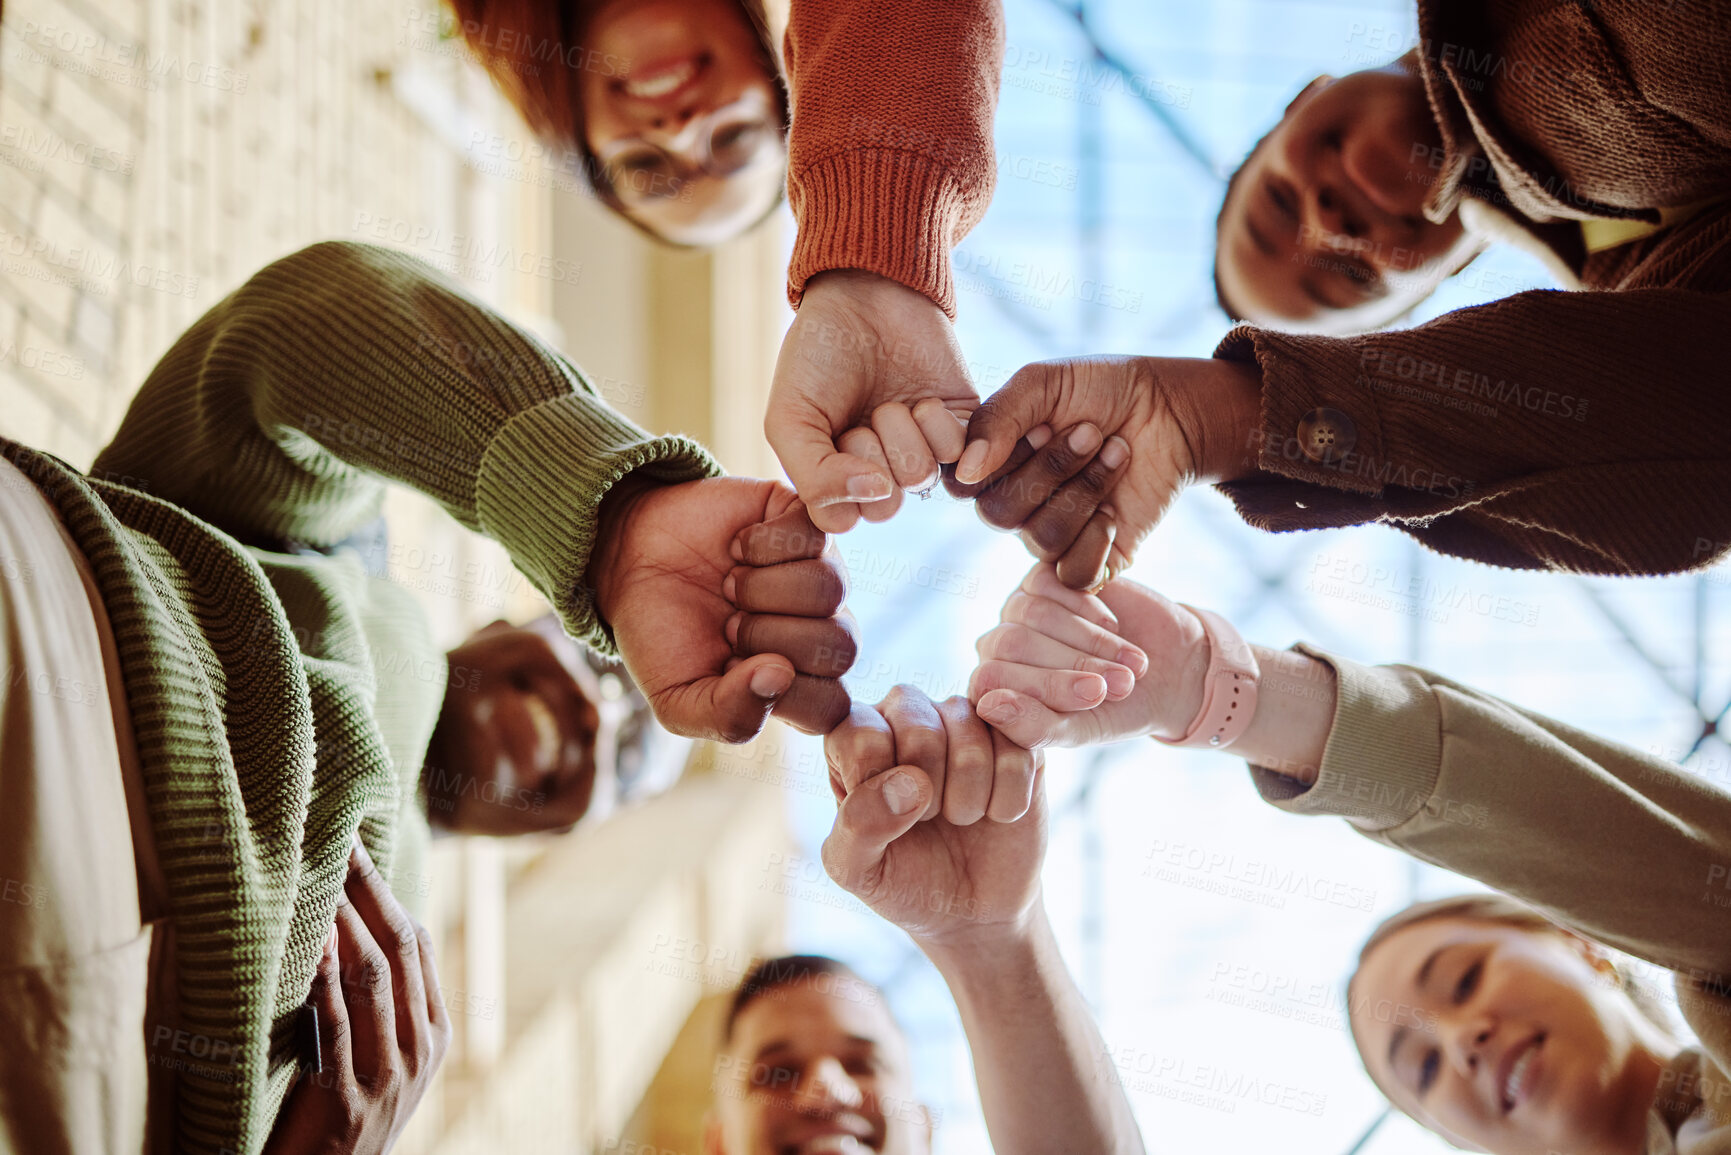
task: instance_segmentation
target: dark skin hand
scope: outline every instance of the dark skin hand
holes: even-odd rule
[[[264,1151],[265,1155],[373,1155],[391,1150],[431,1082],[450,1044],[452,1026],[441,996],[430,935],[402,909],[357,838],[332,929],[308,999],[319,1016],[320,1071],[301,1073],[283,1106]]]
[[[856,647],[852,620],[839,611],[845,594],[844,572],[794,493],[776,482],[739,478],[719,478],[669,485],[630,477],[613,487],[601,505],[596,544],[588,574],[600,615],[612,628],[621,656],[663,726],[675,733],[734,744],[755,737],[771,712],[807,733],[825,733],[846,715],[850,701],[839,679],[853,663]]]
[[[441,712],[428,749],[422,775],[430,823],[453,832],[497,836],[569,829],[587,811],[594,785],[598,713],[545,636],[495,621],[448,654],[449,679]]]

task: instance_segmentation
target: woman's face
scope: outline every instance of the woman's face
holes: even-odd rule
[[[1422,215],[1434,171],[1430,161],[1441,144],[1420,79],[1397,65],[1338,78],[1320,77],[1291,103],[1285,116],[1248,159],[1232,187],[1220,219],[1216,262],[1223,294],[1246,319],[1333,331],[1372,328],[1404,313],[1468,258],[1458,217],[1437,225]]]
[[[1586,943],[1569,936],[1459,918],[1434,918],[1399,930],[1373,949],[1353,979],[1350,1006],[1352,1030],[1368,1072],[1399,1107],[1456,1145],[1506,1155],[1564,1151],[1577,1155],[1642,1151],[1648,1111],[1655,1096],[1661,1060],[1647,1047],[1640,1014]]]
[[[665,239],[683,244],[709,245],[733,238],[763,216],[778,199],[785,177],[786,155],[777,85],[751,22],[737,0],[611,0],[593,14],[583,35],[589,58],[625,63],[621,66],[586,70],[580,79],[585,137],[629,215]]]

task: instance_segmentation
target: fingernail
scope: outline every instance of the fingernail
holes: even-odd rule
[[[722,591],[725,598],[730,602],[736,602],[736,580],[734,574],[730,573],[724,578],[722,586]]]
[[[1135,678],[1128,669],[1111,669],[1104,674],[1107,687],[1108,696],[1118,699],[1127,696],[1134,688]]]
[[[973,484],[983,479],[984,464],[989,452],[989,445],[984,441],[975,441],[967,446],[957,464],[955,477],[964,484]]]
[[[1041,448],[1050,441],[1053,434],[1049,425],[1041,424],[1028,432],[1024,439],[1032,449],[1037,450]]]
[[[1079,674],[1072,679],[1072,690],[1079,699],[1085,701],[1092,701],[1104,697],[1105,691],[1104,687],[1105,679],[1098,675],[1088,674]]]
[[[328,957],[337,953],[339,945],[339,935],[337,926],[333,924],[324,945],[324,952]]]
[[[887,481],[881,475],[875,474],[860,474],[849,478],[847,484],[847,496],[855,500],[881,500],[889,497],[891,490]]]
[[[1147,656],[1140,649],[1126,645],[1119,650],[1116,657],[1116,662],[1129,668],[1135,676],[1139,677],[1146,673],[1149,665]]]
[[[886,780],[881,788],[885,802],[892,814],[900,816],[907,813],[917,803],[919,792],[918,786],[909,775],[902,773],[895,773]]]
[[[1099,446],[1100,431],[1090,423],[1084,423],[1073,430],[1068,439],[1069,449],[1078,454],[1090,454]]]
[[[729,645],[737,648],[740,625],[743,614],[735,611],[727,620],[724,625],[724,632]]]
[[[744,562],[744,552],[742,544],[737,537],[730,544],[729,550],[731,558],[736,562]]]
[[[755,671],[750,680],[750,688],[756,696],[766,699],[775,698],[786,692],[792,684],[793,674],[789,669],[779,666],[764,666]]]
[[[1127,442],[1119,436],[1112,436],[1106,443],[1100,454],[1100,460],[1106,468],[1114,470],[1123,465],[1130,455],[1130,449]]]

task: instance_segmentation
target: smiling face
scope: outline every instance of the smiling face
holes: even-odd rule
[[[706,1134],[705,1155],[926,1155],[930,1148],[930,1117],[913,1096],[906,1042],[876,990],[846,973],[810,977],[761,992],[739,1014],[718,1070],[715,1101]]]
[[[1339,78],[1320,77],[1293,101],[1279,125],[1258,145],[1233,182],[1218,223],[1217,273],[1222,293],[1238,315],[1252,321],[1329,332],[1361,331],[1384,324],[1407,311],[1471,258],[1478,248],[1454,215],[1442,225],[1426,220],[1422,211],[1433,173],[1430,162],[1440,142],[1420,78],[1400,63]]]
[[[1457,1146],[1509,1155],[1563,1151],[1584,1155],[1640,1152],[1662,1062],[1653,1028],[1607,975],[1608,964],[1583,941],[1567,934],[1455,917],[1436,917],[1404,926],[1369,950],[1351,984],[1351,1026],[1366,1070],[1398,1107]]]
[[[625,213],[654,233],[678,244],[712,245],[736,236],[765,215],[781,196],[786,164],[780,89],[756,29],[738,0],[614,0],[594,11],[584,33],[586,49],[600,58],[627,62],[623,68],[590,69],[579,78],[584,137]]]

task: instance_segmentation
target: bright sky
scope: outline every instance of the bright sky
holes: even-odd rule
[[[1047,899],[1072,969],[1099,1018],[1152,1151],[1280,1150],[1287,1155],[1342,1155],[1383,1106],[1356,1061],[1341,1022],[1341,991],[1356,949],[1374,923],[1413,899],[1467,888],[1462,881],[1367,842],[1335,820],[1287,817],[1257,800],[1241,763],[1211,754],[1178,755],[1146,743],[1054,756],[1049,781],[1057,822],[1045,873]],[[1069,15],[1049,0],[1009,0],[1007,68],[996,125],[1001,174],[991,213],[958,250],[961,340],[986,391],[1025,361],[1098,351],[1207,355],[1226,329],[1208,279],[1221,179],[1310,77],[1383,63],[1414,42],[1411,1],[1218,0],[1207,4],[1089,3],[1090,27],[1136,79],[1107,78]],[[1424,554],[1391,529],[1369,528],[1278,537],[1249,530],[1212,490],[1187,494],[1131,572],[1170,596],[1222,611],[1251,639],[1276,645],[1305,639],[1360,661],[1416,663],[1631,744],[1680,757],[1698,730],[1692,710],[1619,635],[1605,609],[1630,621],[1659,668],[1686,691],[1696,683],[1696,638],[1708,654],[1726,652],[1727,580],[1576,581],[1492,570]],[[865,646],[850,685],[856,698],[873,701],[899,680],[940,696],[964,691],[976,639],[1030,564],[1018,542],[985,529],[967,508],[938,497],[841,539]],[[922,1088],[941,1113],[939,1155],[987,1150],[965,1044],[942,983],[902,936],[820,880],[806,884],[791,905],[795,947],[840,955],[883,984],[915,1040]],[[1506,253],[1483,258],[1422,315],[1548,283],[1534,262]],[[834,807],[815,775],[810,790],[790,794],[797,828],[814,863]],[[1229,876],[1342,882],[1346,901],[1315,901],[1276,881],[1225,898],[1203,889]],[[1365,1147],[1366,1155],[1448,1149],[1403,1119],[1391,1120]],[[1707,662],[1701,676],[1716,711],[1731,681],[1724,662]],[[1731,775],[1722,744],[1693,763],[1723,782]],[[1520,605],[1517,622],[1473,610],[1503,596]],[[1429,600],[1399,596],[1419,577]],[[1174,128],[1212,163],[1187,154]],[[1251,1097],[1218,1091],[1250,1085]]]

